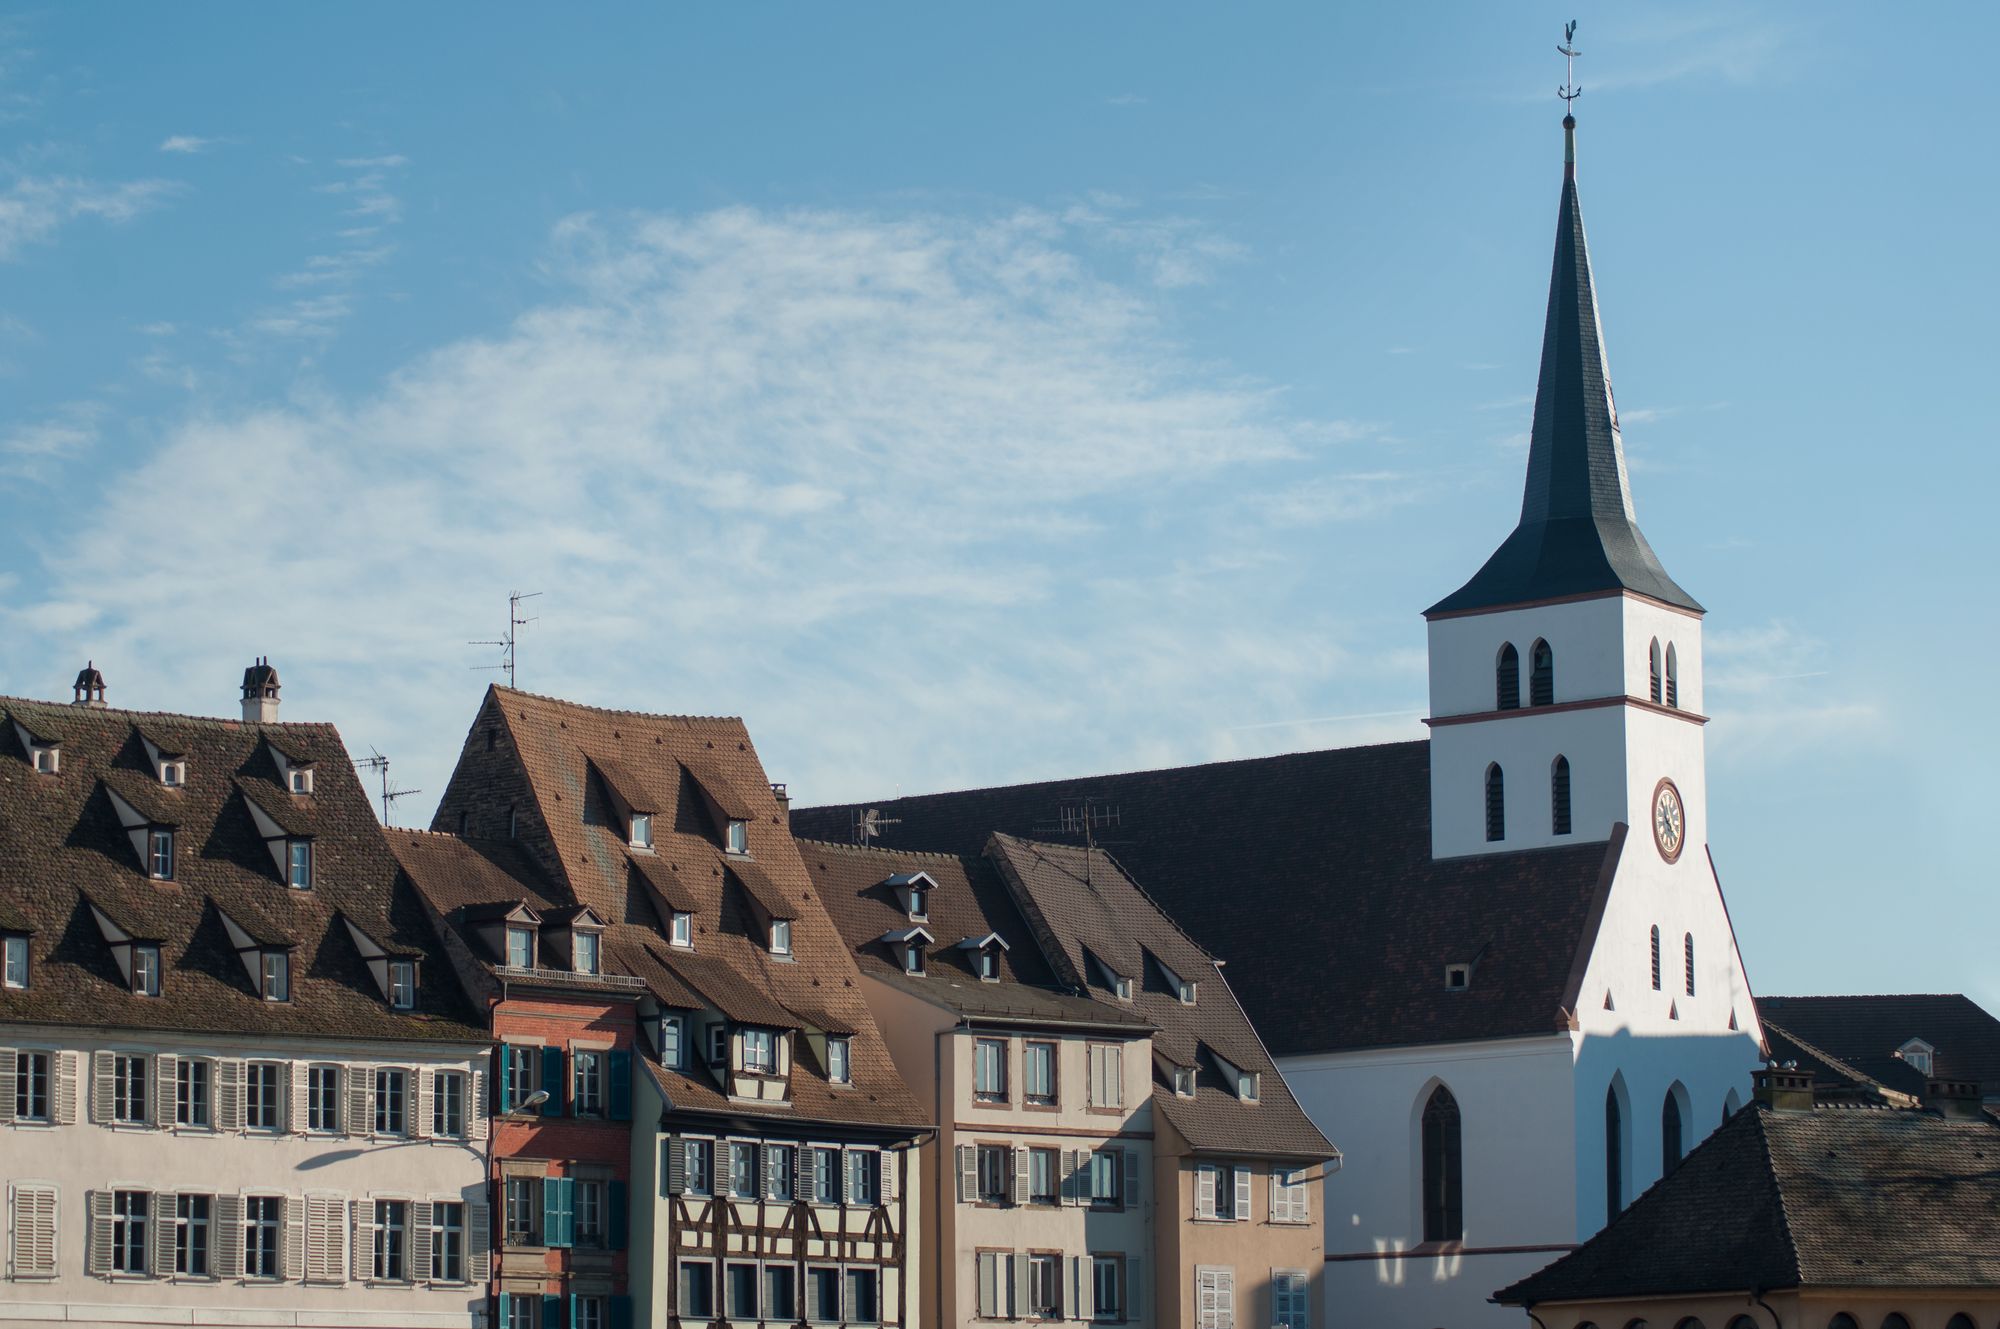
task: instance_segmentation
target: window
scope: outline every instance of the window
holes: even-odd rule
[[[730,820],[727,825],[726,836],[726,850],[734,854],[747,854],[747,822],[740,820]]]
[[[978,1102],[1006,1102],[1008,1098],[1006,1078],[1007,1040],[982,1038],[974,1041],[974,1096]]]
[[[163,760],[160,765],[160,780],[163,786],[177,788],[185,785],[185,762],[177,760]]]
[[[414,1008],[416,992],[416,962],[409,960],[392,960],[388,963],[390,1003],[393,1009],[407,1010]]]
[[[408,1249],[408,1202],[399,1200],[378,1200],[375,1204],[374,1227],[374,1256],[373,1275],[376,1280],[403,1281],[408,1277],[407,1253]]]
[[[138,1191],[118,1191],[113,1194],[112,1218],[113,1222],[110,1266],[113,1272],[141,1276],[148,1272],[147,1256],[150,1194]]]
[[[1519,672],[1519,653],[1510,642],[1501,648],[1496,665],[1496,710],[1518,709],[1520,705]]]
[[[688,1139],[684,1141],[685,1151],[685,1190],[689,1195],[706,1196],[713,1194],[714,1162],[714,1141],[702,1139]]]
[[[211,1197],[206,1195],[182,1194],[175,1197],[174,1230],[174,1274],[188,1277],[204,1277],[210,1274],[210,1235]]]
[[[570,1329],[607,1329],[608,1318],[606,1297],[593,1295],[572,1296],[573,1318]]]
[[[670,1069],[682,1069],[684,1065],[685,1022],[683,1017],[676,1015],[662,1016],[659,1034],[662,1064]]]
[[[1686,996],[1696,996],[1695,955],[1695,945],[1691,932],[1684,934],[1684,984]]]
[[[648,848],[653,847],[652,817],[650,813],[634,812],[630,818],[629,844],[637,847]]]
[[[1554,760],[1551,775],[1552,834],[1559,836],[1569,835],[1572,831],[1570,765],[1565,756],[1559,755]]]
[[[879,1202],[881,1155],[874,1150],[859,1149],[847,1151],[848,1189],[849,1204],[862,1207],[872,1207]]]
[[[1675,647],[1670,644],[1667,649],[1666,660],[1665,691],[1665,704],[1670,707],[1679,708],[1677,669],[1677,653]]]
[[[828,1078],[832,1083],[843,1084],[851,1083],[851,1046],[848,1038],[829,1036],[827,1040]]]
[[[729,1147],[729,1192],[732,1197],[746,1199],[757,1199],[759,1188],[757,1146],[749,1143],[731,1143]]]
[[[764,1147],[767,1159],[768,1198],[774,1201],[789,1203],[794,1199],[794,1185],[795,1151],[793,1146],[767,1143]]]
[[[840,1203],[839,1153],[836,1149],[816,1148],[813,1152],[813,1202],[823,1205],[836,1205]]]
[[[908,886],[906,894],[907,915],[910,920],[920,922],[928,920],[927,910],[928,888],[920,881]]]
[[[1010,1174],[1009,1148],[999,1145],[978,1145],[976,1151],[977,1183],[978,1202],[986,1204],[1003,1204],[1008,1198]]]
[[[538,1229],[541,1212],[540,1178],[514,1176],[506,1178],[505,1187],[504,1242],[511,1246],[530,1246],[538,1244]]]
[[[1122,1184],[1124,1155],[1122,1150],[1099,1149],[1089,1155],[1087,1181],[1089,1202],[1093,1207],[1112,1208],[1122,1207],[1123,1202]]]
[[[1655,704],[1661,703],[1663,699],[1662,670],[1662,655],[1659,641],[1656,637],[1651,643],[1649,650],[1649,699]]]
[[[729,1031],[725,1024],[718,1022],[707,1025],[708,1041],[708,1058],[711,1065],[723,1065],[727,1063],[729,1048]]]
[[[1124,1318],[1124,1262],[1121,1256],[1096,1255],[1092,1257],[1092,1318],[1101,1321],[1116,1321]]]
[[[1665,1096],[1662,1108],[1662,1176],[1669,1174],[1677,1168],[1684,1154],[1682,1113],[1676,1092],[1671,1088]]]
[[[244,1201],[244,1240],[243,1244],[244,1274],[248,1278],[277,1279],[281,1274],[279,1248],[282,1214],[280,1196],[249,1196]]]
[[[383,1135],[402,1135],[405,1131],[405,1116],[407,1077],[403,1070],[386,1068],[375,1071],[375,1133]]]
[[[313,791],[313,770],[309,767],[295,767],[290,771],[289,785],[291,793],[298,795],[310,795]]]
[[[808,1284],[809,1318],[815,1321],[838,1321],[841,1317],[839,1270],[830,1268],[809,1268],[807,1275]]]
[[[769,931],[769,950],[776,955],[788,955],[792,954],[791,939],[791,921],[783,919],[772,919]]]
[[[687,949],[692,946],[692,915],[676,911],[671,914],[670,929],[670,944]]]
[[[112,1115],[115,1122],[144,1124],[149,1118],[147,1107],[149,1058],[135,1055],[120,1055],[114,1058],[113,1071]]]
[[[302,839],[293,839],[288,842],[288,885],[295,889],[310,889],[312,885],[312,846],[310,841]]]
[[[1445,971],[1445,986],[1448,991],[1463,991],[1469,987],[1470,965],[1462,963],[1447,964]]]
[[[4,984],[7,988],[24,989],[29,986],[29,954],[28,937],[21,935],[9,935],[4,938]]]
[[[151,997],[159,995],[161,980],[161,959],[159,946],[149,945],[134,945],[132,956],[133,991],[138,995]]]
[[[148,862],[150,876],[160,880],[172,880],[174,876],[174,832],[168,829],[156,828],[150,832]]]
[[[534,961],[534,934],[530,928],[514,926],[506,929],[506,964],[515,968],[532,968]]]
[[[981,948],[977,954],[977,965],[978,975],[982,981],[997,982],[1000,977],[1000,956],[998,944],[990,944]]]
[[[1554,672],[1552,649],[1545,640],[1537,640],[1531,650],[1530,675],[1530,705],[1539,707],[1553,704],[1554,698],[1553,676]]]
[[[601,1248],[607,1244],[607,1183],[597,1179],[576,1179],[573,1183],[574,1213],[573,1244],[580,1247]]]
[[[1921,1040],[1912,1039],[1898,1050],[1906,1064],[1919,1073],[1928,1076],[1932,1074],[1934,1063],[1934,1048]]]
[[[1196,1329],[1235,1329],[1236,1321],[1234,1309],[1234,1281],[1233,1268],[1198,1267],[1196,1273]]]
[[[1093,1044],[1087,1048],[1089,1107],[1119,1108],[1123,1106],[1124,1075],[1121,1045]]]
[[[264,1000],[280,1002],[289,1000],[289,954],[282,951],[268,950],[261,953],[261,994]]]
[[[1060,1319],[1062,1314],[1061,1283],[1061,1256],[1052,1254],[1029,1254],[1028,1258],[1028,1303],[1024,1310],[1027,1315],[1047,1319]]]
[[[1662,988],[1661,940],[1659,927],[1653,926],[1650,931],[1650,939],[1651,985],[1653,990],[1658,991]]]
[[[308,1130],[318,1133],[335,1133],[340,1130],[341,1100],[341,1071],[339,1067],[319,1065],[310,1067],[308,1074]]]
[[[847,1322],[853,1324],[873,1324],[879,1320],[878,1288],[879,1271],[872,1268],[852,1268],[846,1271],[846,1298],[845,1311]]]
[[[60,755],[59,748],[52,746],[35,746],[34,751],[34,768],[38,774],[52,775],[58,773],[60,768]]]
[[[1277,1271],[1272,1276],[1272,1322],[1274,1329],[1309,1329],[1309,1275],[1299,1271]]]
[[[1056,1102],[1056,1044],[1030,1041],[1024,1044],[1024,1096],[1027,1103],[1040,1106],[1053,1106]]]
[[[702,1320],[711,1319],[714,1313],[714,1264],[705,1261],[684,1259],[679,1263],[680,1283],[680,1310],[683,1317]]]
[[[462,1282],[466,1280],[466,1222],[465,1205],[460,1202],[433,1202],[430,1207],[430,1244],[431,1258],[430,1279],[436,1282]]]
[[[277,1063],[255,1062],[245,1067],[245,1126],[249,1130],[276,1131],[282,1128],[282,1091],[280,1085],[280,1067]]]
[[[1033,1148],[1028,1151],[1029,1167],[1029,1184],[1027,1200],[1031,1204],[1056,1205],[1059,1201],[1059,1152],[1052,1148]]]
[[[1305,1223],[1310,1221],[1310,1190],[1304,1169],[1273,1168],[1270,1179],[1271,1199],[1271,1221],[1281,1223]]]
[[[15,1120],[47,1122],[51,1120],[49,1091],[50,1085],[51,1053],[39,1051],[20,1051],[15,1054]]]
[[[913,938],[902,945],[902,957],[904,972],[920,977],[925,974],[925,951],[921,940]]]
[[[1176,1065],[1173,1069],[1173,1087],[1177,1096],[1186,1097],[1194,1097],[1197,1090],[1198,1072],[1196,1067]]]
[[[522,1104],[539,1087],[537,1073],[537,1048],[510,1043],[499,1050],[500,1068],[500,1111],[515,1112],[522,1110]]]
[[[743,1058],[743,1069],[748,1072],[768,1074],[775,1072],[775,1035],[769,1029],[744,1029],[742,1038]]]
[[[433,1079],[432,1106],[433,1110],[432,1135],[443,1138],[463,1137],[466,1133],[466,1093],[467,1075],[462,1072],[438,1072]]]
[[[1461,1117],[1455,1098],[1445,1086],[1435,1087],[1423,1110],[1421,1132],[1424,1242],[1459,1241],[1463,1236],[1463,1191]]]
[[[794,1268],[782,1265],[770,1265],[764,1269],[764,1284],[765,1300],[763,1313],[767,1321],[778,1323],[792,1323],[797,1318],[797,1288]]]
[[[175,1124],[182,1127],[205,1128],[211,1126],[211,1063],[200,1059],[182,1058],[177,1063],[175,1074]]]
[[[605,1060],[603,1052],[587,1049],[574,1049],[571,1054],[572,1076],[572,1111],[578,1117],[594,1117],[604,1115],[604,1095]]]
[[[502,1329],[540,1329],[539,1310],[542,1298],[535,1294],[501,1292],[500,1297]]]
[[[1505,836],[1505,810],[1504,777],[1501,767],[1497,764],[1490,764],[1485,774],[1485,839],[1490,842],[1502,841]]]
[[[1606,1223],[1615,1219],[1624,1207],[1623,1158],[1623,1115],[1615,1085],[1607,1090],[1604,1113],[1605,1129]]]
[[[572,938],[572,968],[575,973],[585,975],[597,975],[600,971],[600,952],[601,938],[597,933],[576,932]]]
[[[758,1318],[757,1267],[753,1264],[731,1263],[725,1267],[725,1314],[732,1319],[754,1320]]]

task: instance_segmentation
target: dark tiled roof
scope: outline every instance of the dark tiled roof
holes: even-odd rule
[[[1429,835],[1429,743],[1421,740],[793,811],[793,831],[817,839],[846,839],[856,808],[875,807],[901,823],[882,827],[881,846],[978,855],[992,832],[1029,836],[1063,804],[1088,795],[1118,807],[1116,860],[1203,950],[1227,962],[1234,990],[1275,1055],[1538,1034],[1564,1028],[1574,1011],[1573,964],[1592,942],[1598,903],[1621,841],[1433,861]],[[1444,988],[1445,965],[1476,960],[1472,985],[1462,992]],[[1107,949],[1124,945],[1115,932],[1102,938]]]
[[[1627,590],[1695,611],[1701,607],[1667,575],[1634,518],[1573,168],[1565,169],[1524,498],[1519,525],[1469,583],[1428,610],[1432,614],[1467,611],[1596,592]]]
[[[610,923],[610,950],[628,958],[641,979],[662,970],[675,976],[660,1000],[685,1000],[690,988],[724,1009],[805,1025],[811,1012],[852,1032],[852,1088],[831,1086],[808,1058],[794,1059],[790,1115],[803,1120],[901,1127],[922,1124],[923,1112],[897,1073],[863,1000],[853,959],[818,900],[746,729],[738,719],[671,716],[604,710],[498,687],[488,691],[433,823],[440,829],[456,825],[461,812],[480,825],[504,825],[507,805],[519,809],[519,841],[564,898],[588,904]],[[653,823],[654,855],[694,905],[693,958],[664,944],[657,913],[601,782],[587,777],[591,762],[609,762],[662,797]],[[739,862],[758,871],[771,895],[795,911],[789,960],[769,954],[741,891],[726,887],[725,867]],[[748,860],[726,854],[708,802],[747,822]]]
[[[396,867],[336,730],[325,724],[265,725],[3,699],[0,708],[63,744],[61,771],[36,775],[10,724],[0,727],[0,912],[33,926],[31,987],[0,992],[0,1021],[305,1037],[484,1040],[474,1013],[444,959],[421,966],[417,1011],[390,1010],[342,919],[391,947],[435,956],[437,943],[420,900],[398,885]],[[276,806],[315,837],[313,890],[287,888],[248,806],[254,796],[259,807]],[[92,903],[124,930],[162,944],[163,992],[151,1000],[131,994],[91,914]],[[225,916],[256,939],[296,946],[289,1002],[262,1001],[227,935]],[[109,795],[112,789],[139,811],[177,826],[175,879],[168,884],[149,880]],[[273,735],[321,768],[314,795],[296,798],[284,790],[266,744]],[[138,729],[169,739],[187,760],[186,785],[173,790],[160,786]]]
[[[1778,1111],[1755,1103],[1732,1117],[1598,1235],[1562,1259],[1495,1295],[1507,1304],[1800,1288],[1997,1288],[2000,1278],[2000,1125],[1990,1117],[1952,1120],[1924,1110],[1825,1107],[1807,1111]]]
[[[1908,1068],[1914,1081],[1906,1081],[1902,1087],[1893,1089],[1765,1017],[1760,1014],[1760,1024],[1771,1059],[1782,1066],[1794,1066],[1812,1076],[1815,1100],[1823,1103],[1886,1104],[1909,1106],[1921,1098],[1923,1077]]]
[[[1769,1019],[1873,1079],[1904,1092],[1922,1094],[1925,1078],[1894,1054],[1912,1039],[1920,1039],[1935,1048],[1934,1077],[1978,1082],[1987,1095],[2000,1094],[2000,1021],[1961,993],[1756,998],[1760,1020]]]

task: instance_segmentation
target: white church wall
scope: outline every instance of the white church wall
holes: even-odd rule
[[[1432,843],[1434,856],[1446,857],[1607,840],[1615,822],[1627,819],[1629,805],[1623,707],[1550,712],[1513,712],[1502,718],[1432,727],[1431,740]],[[1552,818],[1552,771],[1556,756],[1566,757],[1570,768],[1571,833],[1556,836]],[[1501,767],[1505,794],[1505,837],[1498,842],[1486,839],[1486,775],[1493,763]]]
[[[1655,640],[1660,643],[1663,665],[1670,647],[1677,663],[1678,707],[1699,714],[1705,714],[1701,640],[1702,620],[1697,616],[1634,597],[1622,597],[1626,676],[1624,691],[1633,697],[1650,698],[1650,647]]]
[[[1433,717],[1483,713],[1497,709],[1496,670],[1502,645],[1511,642],[1519,654],[1521,700],[1527,704],[1532,644],[1538,639],[1548,641],[1554,656],[1554,698],[1556,703],[1627,694],[1627,668],[1622,652],[1624,636],[1621,625],[1625,597],[1614,594],[1596,598],[1430,620],[1427,628],[1430,671],[1430,713]]]

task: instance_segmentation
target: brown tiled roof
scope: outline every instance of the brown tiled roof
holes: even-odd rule
[[[1922,1040],[1936,1049],[1932,1077],[1977,1082],[1988,1096],[2000,1094],[2000,1020],[1960,993],[1756,998],[1760,1020],[1767,1018],[1879,1082],[1906,1093],[1922,1094],[1925,1078],[1895,1055],[1912,1038]]]
[[[1838,1107],[1785,1112],[1754,1103],[1726,1122],[1597,1236],[1548,1267],[1494,1295],[1508,1304],[1824,1287],[1935,1289],[2000,1287],[2000,1125],[1990,1117],[1953,1120],[1926,1110]]]
[[[1089,796],[1119,808],[1115,857],[1202,949],[1229,963],[1232,985],[1274,1052],[1280,1055],[1547,1033],[1564,1027],[1575,1006],[1573,963],[1588,947],[1619,841],[1433,861],[1430,852],[1429,742],[1413,741],[793,811],[794,833],[823,840],[847,837],[855,810],[872,806],[899,823],[882,826],[880,846],[977,855],[992,832],[1029,836],[1065,803]],[[1444,966],[1478,956],[1480,964],[1469,990],[1446,990]]]
[[[922,1124],[923,1112],[897,1073],[863,1000],[852,958],[816,897],[744,725],[738,719],[667,716],[604,710],[495,686],[480,708],[433,825],[454,827],[463,812],[471,825],[504,826],[509,805],[519,813],[519,840],[565,898],[587,903],[610,923],[614,954],[632,958],[632,968],[673,973],[682,1000],[691,988],[726,1010],[790,1013],[788,1024],[804,1024],[809,1011],[852,1030],[852,1087],[830,1086],[807,1058],[794,1059],[790,1115],[798,1119],[901,1127]],[[655,855],[694,906],[694,959],[664,944],[656,912],[601,783],[587,777],[591,761],[609,761],[664,796],[653,824]],[[790,959],[770,955],[740,893],[726,887],[725,867],[739,862],[755,869],[772,895],[796,911]],[[748,860],[726,854],[707,799],[747,822]],[[635,950],[636,935],[661,944]]]
[[[437,943],[418,898],[397,886],[397,870],[336,730],[325,724],[267,725],[0,699],[1,709],[62,743],[61,771],[36,775],[11,724],[0,729],[0,911],[33,928],[31,985],[0,993],[0,1021],[302,1037],[484,1041],[473,1011],[443,958],[421,966],[416,1012],[390,1010],[341,918],[346,917],[385,945],[435,956]],[[247,804],[250,797],[280,805],[315,837],[312,890],[288,889]],[[92,903],[128,932],[162,943],[163,981],[158,999],[131,994],[91,914]],[[266,1002],[256,993],[227,933],[225,915],[252,936],[276,944],[296,943],[289,1002]],[[150,881],[113,805],[112,787],[139,811],[177,826],[175,881]],[[283,790],[266,743],[273,735],[320,766],[315,795],[297,799]],[[138,730],[142,725],[187,757],[186,785],[172,790],[160,786]]]
[[[689,913],[697,912],[700,906],[699,899],[668,863],[653,854],[634,852],[631,857],[632,870],[648,884],[672,910]]]
[[[632,810],[647,813],[655,813],[672,806],[672,797],[662,795],[615,759],[599,754],[586,754],[591,764],[609,787],[612,794]]]

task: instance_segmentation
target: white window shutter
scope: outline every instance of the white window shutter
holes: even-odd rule
[[[1007,1256],[1012,1269],[1011,1281],[1013,1298],[1009,1318],[1027,1318],[1031,1304],[1030,1261],[1026,1254],[1017,1253]]]
[[[1009,1198],[1014,1205],[1026,1204],[1030,1194],[1029,1151],[1025,1147],[1015,1146],[1010,1151],[1012,1158],[1012,1185]]]
[[[113,1238],[112,1195],[104,1191],[90,1191],[86,1198],[89,1226],[86,1262],[87,1272],[96,1276],[108,1276],[111,1270],[111,1249]]]
[[[285,1282],[298,1282],[306,1276],[304,1248],[307,1223],[302,1200],[287,1196],[281,1200],[281,1220],[280,1243],[281,1275]]]
[[[370,1200],[362,1198],[352,1201],[352,1225],[353,1277],[357,1280],[365,1280],[374,1277],[374,1203]]]
[[[298,1105],[294,1095],[294,1082],[304,1078],[302,1069],[287,1061],[277,1062],[277,1076],[276,1099],[286,1117],[280,1124],[280,1130],[304,1130],[303,1122],[299,1120],[301,1115],[297,1110]]]
[[[152,1104],[157,1106],[157,1113],[149,1111],[149,1120],[156,1126],[168,1127],[175,1124],[177,1117],[178,1057],[172,1054],[160,1054],[154,1060],[152,1083],[149,1087]]]
[[[1069,1272],[1069,1282],[1063,1318],[1074,1321],[1090,1319],[1090,1291],[1091,1269],[1088,1257],[1072,1255],[1068,1258]]]
[[[982,1318],[997,1318],[999,1314],[999,1259],[993,1252],[981,1252],[974,1254],[977,1313]],[[958,1146],[962,1151],[966,1146]]]
[[[483,1203],[467,1203],[466,1210],[467,1273],[469,1282],[481,1285],[491,1278],[490,1206]]]
[[[1123,1267],[1124,1317],[1127,1322],[1140,1323],[1144,1320],[1148,1289],[1144,1256],[1135,1254],[1126,1256]]]
[[[59,1224],[58,1217],[58,1193],[53,1186],[29,1186],[16,1183],[10,1185],[11,1208],[13,1213],[11,1271],[15,1277],[52,1277],[56,1275]]]
[[[345,1205],[340,1198],[322,1194],[305,1196],[305,1281],[315,1283],[338,1283],[345,1280],[345,1251],[344,1230]]]
[[[427,1201],[415,1201],[409,1207],[409,1282],[425,1282],[430,1279],[432,1264],[432,1204]]]
[[[115,1070],[115,1054],[108,1051],[97,1051],[92,1054],[91,1121],[98,1123],[110,1123],[113,1118],[113,1093]]]
[[[854,1199],[852,1182],[854,1171],[854,1161],[858,1152],[852,1149],[843,1149],[839,1156],[840,1188],[840,1200],[843,1205],[851,1204]]]
[[[428,1138],[433,1132],[434,1073],[429,1068],[415,1067],[410,1070],[408,1081],[410,1088],[405,1124],[408,1137],[413,1139]]]
[[[1194,1217],[1198,1219],[1215,1217],[1216,1211],[1217,1189],[1217,1170],[1213,1164],[1201,1163],[1196,1165],[1196,1175],[1194,1191]]]
[[[161,1079],[158,1069],[159,1057],[148,1057],[140,1059],[145,1062],[147,1071],[144,1087],[143,1119],[146,1124],[156,1126],[160,1124],[160,1087]]]
[[[212,1106],[212,1119],[217,1131],[241,1131],[245,1126],[244,1081],[244,1063],[239,1060],[218,1060],[212,1064],[214,1100]]]
[[[1137,1148],[1128,1147],[1123,1150],[1124,1189],[1123,1202],[1126,1208],[1137,1208],[1142,1202],[1141,1154]]]
[[[1247,1221],[1251,1214],[1251,1171],[1247,1165],[1239,1164],[1232,1169],[1234,1182],[1234,1206],[1232,1217],[1237,1221]]]
[[[348,1136],[364,1136],[373,1133],[373,1096],[374,1078],[372,1069],[366,1066],[349,1065],[342,1068],[346,1091],[344,1131]]]
[[[795,1201],[810,1201],[813,1197],[813,1165],[814,1151],[812,1147],[802,1143],[794,1147],[793,1159],[795,1171],[793,1193]]]
[[[239,1195],[217,1195],[212,1206],[211,1250],[213,1254],[215,1276],[223,1278],[239,1277],[242,1272],[243,1203]]]
[[[1062,1155],[1063,1167],[1060,1188],[1064,1205],[1076,1206],[1087,1203],[1088,1194],[1086,1166],[1087,1154],[1077,1150],[1067,1150]]]
[[[57,1124],[75,1124],[77,1117],[77,1084],[79,1065],[78,1053],[71,1051],[57,1053],[55,1059],[55,1116]]]
[[[292,1133],[306,1133],[310,1124],[310,1110],[309,1093],[311,1078],[311,1068],[307,1065],[296,1064],[288,1066],[289,1086],[287,1126]]]
[[[956,1146],[958,1179],[958,1198],[961,1203],[972,1203],[978,1199],[977,1154],[975,1146],[961,1144]]]
[[[16,1078],[17,1056],[14,1048],[0,1047],[0,1122],[9,1122],[14,1119],[16,1104]]]
[[[488,1097],[488,1078],[485,1070],[475,1069],[466,1076],[466,1094],[464,1106],[465,1127],[468,1139],[486,1139],[488,1132],[488,1119],[490,1108]]]
[[[173,1275],[175,1258],[175,1218],[177,1207],[177,1195],[172,1192],[153,1192],[150,1202],[151,1270],[155,1276],[165,1277]]]
[[[879,1193],[881,1202],[885,1207],[896,1200],[899,1172],[907,1157],[905,1150],[885,1150],[880,1153]]]

